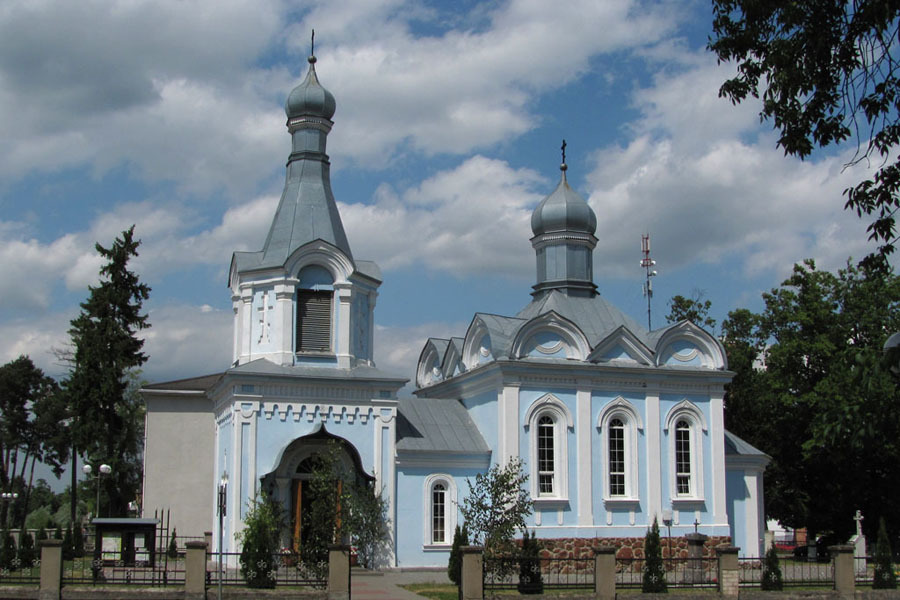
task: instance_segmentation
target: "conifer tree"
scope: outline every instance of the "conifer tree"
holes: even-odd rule
[[[37,541],[45,540],[49,538],[48,537],[45,527],[41,527],[38,532],[37,537]]]
[[[897,587],[896,576],[893,569],[892,560],[892,552],[886,528],[886,523],[883,517],[879,520],[879,529],[877,538],[874,558],[875,562],[875,569],[873,583],[873,588],[878,589],[893,589]]]
[[[136,255],[140,241],[133,238],[133,226],[121,234],[108,249],[96,243],[96,250],[106,262],[100,270],[101,281],[97,287],[91,286],[88,299],[81,304],[81,313],[72,321],[69,332],[73,349],[73,367],[65,386],[73,421],[73,436],[78,454],[112,466],[111,473],[100,480],[107,499],[108,513],[112,516],[124,514],[129,501],[133,500],[141,480],[140,456],[143,434],[143,407],[134,389],[133,373],[148,359],[142,351],[144,341],[136,336],[137,332],[150,326],[146,314],[141,314],[143,300],[148,299],[150,290],[128,267],[129,260]]]
[[[5,527],[0,534],[0,569],[4,569],[11,570],[13,567],[13,560],[16,556],[16,550],[14,541],[8,530]]]
[[[173,532],[167,550],[167,554],[168,558],[176,559],[178,555],[177,544],[176,539],[177,533],[177,529],[173,529]]]
[[[70,524],[66,529],[63,539],[62,550],[62,554],[63,560],[74,560],[74,542],[72,530],[72,525]]]
[[[81,524],[75,524],[73,531],[73,544],[74,556],[77,558],[81,558],[85,555],[83,530]]]
[[[461,582],[462,557],[460,548],[469,544],[467,525],[464,522],[461,528],[459,524],[456,525],[448,563],[448,577],[452,583],[458,586]]]
[[[30,533],[23,527],[20,532],[19,539],[18,557],[22,568],[29,568],[33,565],[34,561],[37,556],[34,546],[34,541]]]
[[[763,568],[761,586],[763,590],[783,590],[783,580],[776,549],[773,545],[766,553]]]
[[[541,569],[540,554],[540,545],[537,540],[533,530],[530,534],[526,533],[523,537],[521,545],[519,563],[520,568],[519,573],[519,582],[516,589],[522,594],[542,594],[544,589]]]
[[[644,566],[642,584],[642,593],[667,593],[666,575],[662,555],[662,551],[658,523],[655,517],[653,523],[646,535],[644,542]]]

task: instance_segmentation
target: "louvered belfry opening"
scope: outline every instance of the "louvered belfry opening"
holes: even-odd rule
[[[296,335],[298,352],[331,352],[331,331],[332,291],[297,290],[297,328]]]

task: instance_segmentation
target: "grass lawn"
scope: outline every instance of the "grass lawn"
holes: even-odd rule
[[[458,589],[456,585],[450,584],[419,583],[400,586],[407,590],[433,600],[458,600]]]

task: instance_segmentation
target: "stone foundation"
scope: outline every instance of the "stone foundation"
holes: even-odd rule
[[[541,558],[593,559],[593,548],[603,546],[611,546],[616,548],[616,559],[644,558],[644,537],[637,538],[554,538],[538,540],[542,547]],[[677,537],[668,538],[661,536],[661,545],[663,557],[688,558],[688,543],[685,537]],[[703,558],[716,559],[715,551],[718,547],[731,546],[731,536],[711,536],[703,545]]]

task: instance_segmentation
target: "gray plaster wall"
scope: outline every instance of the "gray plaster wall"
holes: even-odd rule
[[[144,484],[142,508],[144,517],[154,517],[154,511],[170,511],[170,525],[175,527],[179,536],[202,537],[205,532],[213,531],[214,502],[216,492],[214,478],[214,436],[215,424],[210,402],[205,396],[190,396],[146,394],[146,420],[144,462]]]

